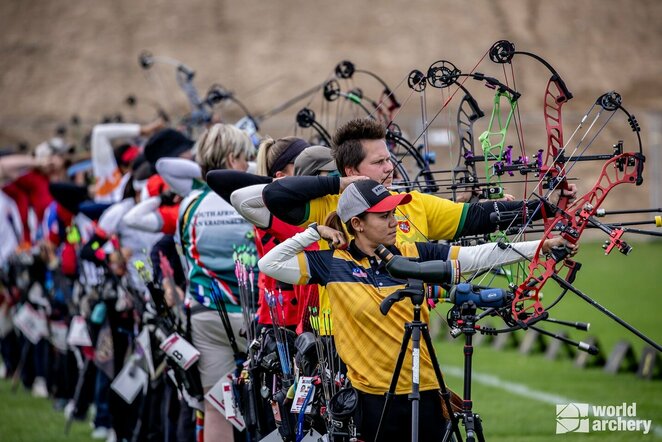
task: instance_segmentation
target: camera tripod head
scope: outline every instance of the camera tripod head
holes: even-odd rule
[[[383,300],[380,305],[380,312],[386,316],[394,304],[403,300],[406,298],[410,298],[414,306],[419,309],[425,300],[425,287],[422,281],[410,279],[405,288],[396,291]]]

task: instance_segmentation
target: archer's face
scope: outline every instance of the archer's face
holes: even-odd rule
[[[375,213],[367,213],[365,217],[361,221],[359,227],[364,231],[356,234],[361,235],[375,247],[380,244],[388,246],[395,244],[396,240],[397,226],[397,222],[394,215],[395,210],[387,212]]]
[[[347,176],[365,176],[382,184],[387,188],[391,186],[392,182],[394,168],[390,158],[390,155],[385,140],[362,140],[361,143],[365,156],[363,160],[356,169],[352,168],[347,170]]]

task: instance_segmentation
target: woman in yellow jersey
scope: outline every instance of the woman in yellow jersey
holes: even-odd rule
[[[407,281],[390,276],[374,251],[379,244],[387,246],[392,253],[416,258],[420,261],[457,259],[463,272],[469,273],[495,265],[502,265],[522,260],[522,255],[532,257],[538,246],[538,240],[513,244],[513,249],[502,250],[491,244],[472,247],[459,247],[421,242],[414,243],[396,242],[397,222],[394,214],[397,206],[408,204],[412,197],[408,194],[390,194],[382,184],[372,180],[362,180],[349,185],[339,199],[337,211],[327,224],[342,222],[354,238],[349,244],[341,230],[313,224],[304,231],[276,246],[259,261],[260,271],[280,280],[296,284],[317,283],[327,287],[332,308],[337,351],[348,367],[348,376],[361,398],[361,420],[358,424],[362,440],[374,440],[383,404],[401,344],[403,325],[413,319],[412,308],[405,303],[396,303],[386,317],[381,314],[379,308],[381,301],[396,290],[404,288]],[[438,440],[443,433],[444,425],[437,383],[427,348],[421,348],[420,360],[421,422],[420,441]],[[410,437],[411,408],[406,395],[411,392],[411,348],[405,360],[394,399],[382,434],[388,435],[388,440],[407,441]],[[334,246],[332,250],[305,252],[304,247],[324,238]],[[544,252],[565,242],[560,237],[545,241]],[[421,320],[427,321],[430,313],[424,308]]]

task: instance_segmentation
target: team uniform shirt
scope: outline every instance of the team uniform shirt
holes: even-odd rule
[[[397,240],[404,243],[421,242],[432,240],[453,239],[461,230],[469,205],[462,203],[456,203],[452,201],[416,191],[408,192],[412,197],[411,202],[396,209],[395,216],[398,223],[397,234]],[[312,221],[323,225],[329,213],[336,210],[340,195],[336,193],[309,201],[307,219],[299,225],[306,228]],[[391,192],[392,195],[398,192]]]
[[[140,125],[136,124],[112,123],[114,124],[98,124],[93,129],[91,139],[91,151],[93,172],[95,179],[95,202],[106,203],[113,203],[121,200],[124,192],[124,189],[130,177],[129,173],[122,175],[114,155],[114,151],[112,145],[112,140],[118,138],[134,138],[140,135]]]
[[[5,194],[14,200],[23,225],[23,243],[32,243],[41,238],[43,233],[41,229],[45,212],[53,200],[49,190],[49,180],[47,176],[35,170],[31,170],[4,187],[2,190]]]
[[[276,311],[280,318],[284,318],[282,325],[289,326],[301,325],[300,330],[304,325],[300,323],[306,312],[307,307],[317,299],[317,285],[293,285],[279,281],[260,272],[258,284],[260,300],[258,311],[258,323],[263,324],[272,324],[269,307],[265,297],[265,290],[273,293],[278,297],[281,293],[283,297],[282,307],[277,302]],[[267,229],[255,228],[256,234],[256,245],[259,258],[263,256],[279,243],[302,231],[302,229],[286,223],[275,217],[271,217],[271,226]],[[310,246],[308,250],[315,250],[319,248],[315,244]]]
[[[333,309],[334,332],[338,353],[348,367],[348,376],[356,388],[369,394],[382,394],[387,391],[400,347],[403,334],[403,325],[413,320],[413,307],[410,301],[404,301],[394,304],[386,317],[382,315],[379,308],[382,301],[406,285],[407,281],[393,277],[386,271],[384,263],[361,252],[352,240],[347,250],[305,251],[306,247],[319,241],[321,236],[315,229],[310,228],[284,241],[259,260],[260,270],[272,277],[294,284],[321,284],[326,286]],[[502,249],[491,244],[463,247],[426,243],[396,243],[396,247],[389,247],[391,253],[406,256],[418,261],[454,260],[455,274],[470,274],[532,258],[541,246],[540,241],[527,241],[511,244],[508,248]],[[423,345],[420,352],[421,390],[437,389],[437,385],[429,354]],[[411,390],[411,347],[410,345],[396,392],[401,395]],[[429,318],[428,306],[422,305],[421,320],[427,322]]]
[[[359,250],[352,241],[347,250],[332,250],[297,253],[301,275],[300,284],[318,284],[326,286],[333,313],[334,335],[339,355],[348,368],[348,375],[354,387],[363,392],[371,394],[383,394],[388,390],[402,341],[404,324],[413,320],[413,308],[411,302],[406,300],[394,304],[386,317],[380,313],[380,304],[385,298],[406,285],[406,280],[394,278],[386,271],[383,261],[379,262],[373,257],[369,257]],[[391,252],[423,260],[446,260],[453,256],[458,248],[440,244],[401,242],[390,248]],[[420,356],[420,391],[439,389],[429,353],[425,345],[421,345]],[[395,394],[405,394],[412,391],[412,344],[410,341]],[[426,323],[429,319],[429,312],[425,304],[421,311],[421,320]]]
[[[456,203],[449,200],[416,191],[411,191],[412,199],[410,203],[398,207],[394,213],[398,224],[397,233],[397,241],[404,243],[423,242],[431,240],[452,239],[460,232],[469,206],[462,203]],[[328,214],[336,210],[340,195],[335,193],[309,201],[307,219],[299,225],[305,227],[314,222],[323,225]],[[330,306],[328,297],[325,290],[322,286],[319,291],[320,310],[327,310]],[[319,241],[320,249],[329,249],[325,241]],[[325,325],[320,333],[325,334],[332,334],[333,330],[327,330]],[[395,195],[398,192],[390,192]]]
[[[126,213],[136,205],[134,198],[127,198],[114,204],[106,210],[99,220],[98,224],[98,228],[107,239],[115,233],[119,238],[121,247],[127,248],[131,251],[131,255],[127,263],[127,272],[129,276],[128,281],[132,287],[140,291],[145,291],[145,285],[135,265],[139,261],[143,263],[151,273],[151,266],[149,258],[149,253],[156,242],[161,238],[162,234],[146,232],[136,229],[126,224],[123,218]],[[106,242],[106,247],[110,248],[111,244]]]
[[[212,280],[217,281],[228,312],[241,312],[238,283],[235,273],[235,262],[232,251],[243,246],[249,250],[255,251],[253,240],[253,226],[249,223],[227,202],[215,193],[204,183],[199,183],[199,188],[192,191],[180,204],[180,208],[176,240],[182,248],[180,255],[184,255],[184,264],[188,272],[189,294],[207,308],[216,308],[210,295]],[[253,275],[258,276],[258,270],[255,262]]]

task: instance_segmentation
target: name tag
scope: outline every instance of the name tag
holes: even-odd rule
[[[51,321],[51,337],[50,339],[54,347],[62,353],[66,353],[67,349],[67,341],[68,327],[64,321]]]
[[[40,341],[42,337],[48,336],[47,320],[43,314],[35,310],[30,304],[27,303],[22,306],[14,317],[14,324],[25,336],[32,344],[36,344]]]
[[[198,360],[200,356],[200,352],[191,344],[175,332],[172,334],[161,343],[159,348],[166,353],[167,356],[171,358],[182,368],[186,370]]]
[[[69,330],[69,333],[67,337],[67,344],[71,346],[92,346],[92,343],[85,319],[81,316],[74,316],[72,319]]]
[[[228,373],[219,380],[205,396],[208,402],[212,404],[219,412],[223,414],[230,423],[239,431],[243,431],[246,426],[242,415],[239,409],[236,408],[232,390],[233,372]]]
[[[128,404],[132,404],[136,397],[141,390],[146,390],[148,379],[148,374],[137,365],[132,357],[124,366],[119,375],[115,378],[111,384],[111,388]]]

